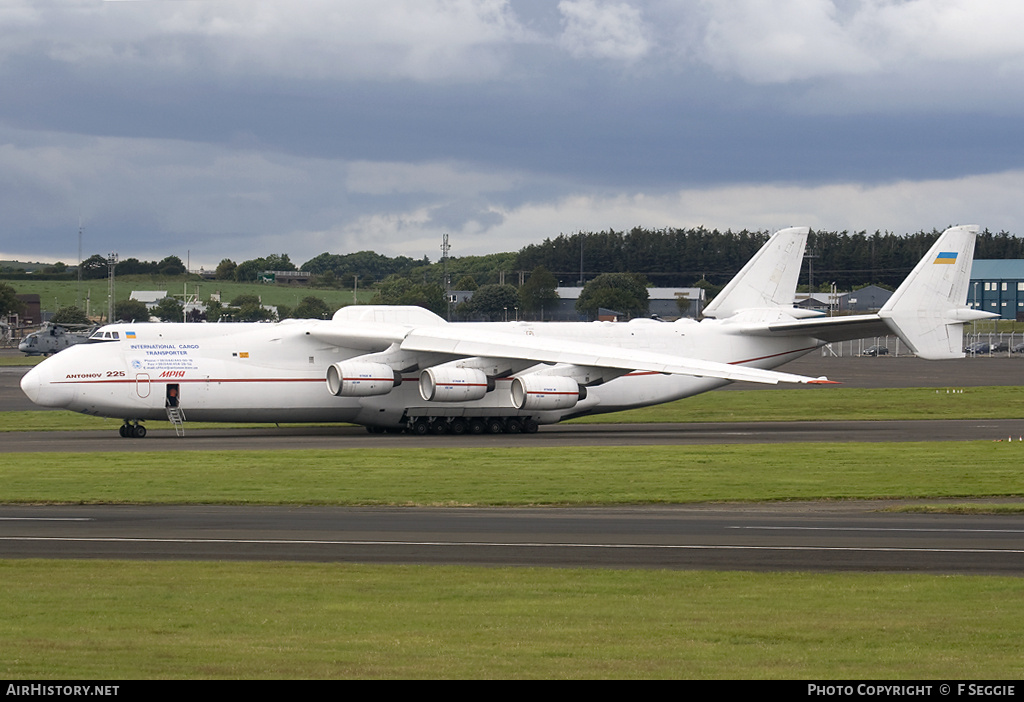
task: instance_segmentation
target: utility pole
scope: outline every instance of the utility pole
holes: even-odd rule
[[[76,307],[81,308],[82,269],[82,248],[83,230],[82,219],[80,215],[79,221],[78,240],[78,257],[77,276],[78,280],[76,298]]]
[[[446,232],[443,236],[443,241],[441,247],[442,255],[443,271],[446,306],[446,320],[451,321],[451,283],[448,271],[448,256],[450,249],[449,240],[449,236]]]
[[[108,270],[108,307],[107,324],[112,323],[112,319],[114,306],[115,288],[115,272],[118,256],[117,252],[111,252],[108,256],[107,260]]]

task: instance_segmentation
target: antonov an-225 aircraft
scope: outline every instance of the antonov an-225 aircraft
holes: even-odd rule
[[[962,324],[994,315],[965,307],[977,226],[959,226],[946,230],[878,314],[826,317],[792,307],[809,228],[790,228],[776,232],[705,310],[702,322],[686,319],[671,323],[641,318],[627,323],[449,323],[430,312],[416,307],[352,306],[340,309],[330,321],[290,320],[278,323],[195,324],[141,323],[106,325],[94,333],[90,343],[77,345],[45,360],[23,377],[22,389],[37,404],[122,419],[121,436],[144,437],[142,420],[168,418],[220,422],[349,422],[364,425],[372,432],[407,430],[417,433],[535,432],[538,426],[577,416],[610,412],[666,402],[708,391],[733,381],[811,383],[831,381],[769,370],[830,342],[895,333],[919,356],[931,359],[962,358]]]

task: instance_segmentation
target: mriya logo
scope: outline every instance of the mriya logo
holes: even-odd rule
[[[181,370],[176,371],[165,371],[159,375],[160,378],[183,378],[185,375],[185,371]]]

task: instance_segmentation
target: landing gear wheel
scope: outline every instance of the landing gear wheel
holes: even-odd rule
[[[450,432],[455,435],[461,435],[466,434],[469,429],[469,425],[466,420],[458,417],[451,419],[449,426]]]
[[[505,429],[505,423],[499,418],[489,418],[486,422],[487,432],[491,434],[497,434],[504,433]]]
[[[535,420],[531,418],[527,418],[522,421],[523,432],[528,434],[532,434],[537,432],[539,428],[539,423]]]
[[[515,418],[509,418],[506,423],[506,431],[511,434],[518,434],[523,432],[523,426],[520,420]]]
[[[439,435],[443,435],[449,433],[449,426],[447,420],[441,418],[437,418],[431,423],[430,428],[432,434]]]
[[[475,435],[480,435],[487,432],[487,425],[482,419],[474,419],[469,422],[468,433]]]
[[[420,436],[430,433],[430,423],[425,419],[421,418],[414,421],[411,426],[411,430],[413,434]]]
[[[133,434],[135,438],[143,438],[146,436],[147,432],[146,428],[141,425],[137,425],[133,428],[134,432]]]

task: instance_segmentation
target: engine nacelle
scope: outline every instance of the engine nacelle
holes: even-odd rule
[[[552,410],[572,408],[585,397],[586,389],[580,387],[577,381],[567,377],[535,374],[515,377],[511,384],[511,395],[513,406],[523,410]]]
[[[389,366],[384,364],[353,361],[335,363],[327,369],[327,388],[334,396],[353,397],[362,397],[388,394],[395,387],[401,384],[401,375]]]
[[[420,374],[419,385],[420,396],[426,401],[447,402],[457,402],[478,400],[484,397],[489,389],[493,389],[493,385],[482,370],[471,368],[461,368],[449,366],[438,366],[424,369]]]

